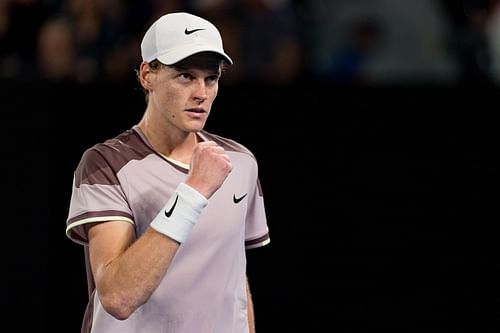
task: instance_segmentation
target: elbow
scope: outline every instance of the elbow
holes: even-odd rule
[[[119,320],[125,320],[129,318],[133,313],[137,309],[128,298],[123,295],[113,294],[111,295],[106,295],[103,297],[100,295],[99,297],[101,304],[106,312],[115,318]]]

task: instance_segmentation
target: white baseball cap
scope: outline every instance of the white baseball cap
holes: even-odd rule
[[[178,12],[164,15],[154,22],[146,32],[141,43],[141,53],[143,62],[148,62],[157,59],[164,64],[169,65],[174,64],[187,57],[200,52],[210,51],[220,54],[231,64],[233,63],[232,59],[224,52],[222,38],[217,28],[210,22],[200,17],[184,12]]]

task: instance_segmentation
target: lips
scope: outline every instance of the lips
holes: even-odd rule
[[[186,115],[189,119],[196,120],[205,120],[208,114],[206,110],[202,108],[193,108],[191,109],[186,109]]]
[[[206,111],[204,109],[200,108],[191,108],[193,109],[188,109],[185,111],[196,113],[205,113]]]

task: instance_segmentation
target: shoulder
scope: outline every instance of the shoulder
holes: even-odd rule
[[[201,132],[202,136],[209,140],[212,140],[229,152],[233,152],[245,154],[249,156],[255,160],[255,156],[247,147],[240,143],[232,139],[204,131]]]
[[[141,159],[153,152],[137,131],[133,128],[127,130],[112,138],[106,140],[106,141],[98,143],[86,150],[83,154],[81,163],[101,163],[105,162],[112,165],[118,165],[134,159]]]
[[[96,144],[85,150],[78,164],[76,172],[77,178],[84,179],[97,174],[116,174],[126,165],[131,161],[136,160],[140,160],[151,154],[154,154],[151,148],[147,145],[139,134],[133,129],[128,129],[115,137]]]

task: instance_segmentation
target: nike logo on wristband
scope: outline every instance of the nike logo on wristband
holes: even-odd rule
[[[247,193],[242,196],[238,198],[237,199],[235,195],[233,195],[233,201],[235,204],[239,203],[242,199],[246,197],[248,193]]]
[[[206,30],[206,29],[201,28],[190,30],[189,30],[186,28],[184,32],[187,35],[189,35],[197,31]]]
[[[177,195],[173,205],[172,206],[169,211],[165,211],[165,215],[167,218],[171,218],[169,217],[171,216],[176,205],[178,200],[178,193]]]

